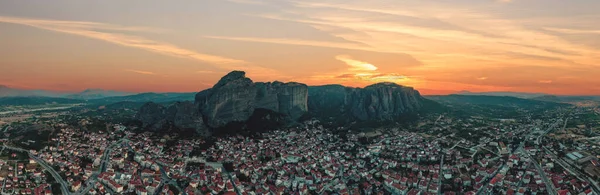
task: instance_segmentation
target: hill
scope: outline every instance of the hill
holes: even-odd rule
[[[464,104],[485,105],[506,107],[523,108],[551,107],[566,106],[566,104],[552,102],[542,101],[531,99],[527,99],[505,96],[496,96],[474,95],[448,95],[444,96],[427,96],[425,97],[441,103],[459,105]]]
[[[41,105],[62,104],[72,104],[83,103],[86,101],[80,100],[66,98],[46,97],[0,97],[0,106],[18,106],[37,105]]]
[[[455,95],[460,95],[479,96],[506,96],[511,97],[522,98],[527,99],[540,97],[544,96],[548,96],[550,94],[538,93],[534,93],[514,92],[507,92],[503,91],[495,92],[477,92],[463,91]]]
[[[81,92],[74,94],[67,95],[64,97],[75,99],[82,99],[86,100],[93,99],[99,99],[111,97],[115,97],[133,95],[133,93],[124,92],[108,90],[100,89],[88,89]]]
[[[494,118],[512,118],[527,113],[539,113],[549,109],[571,106],[569,104],[543,101],[504,96],[493,96],[471,95],[447,95],[445,96],[426,96],[426,98],[436,101],[447,106],[452,110],[454,114],[470,117],[471,116],[478,116]]]
[[[89,100],[88,102],[91,104],[104,104],[120,102],[165,102],[188,101],[193,101],[196,93],[139,93],[141,94],[129,95],[127,96],[109,97],[99,99]]]

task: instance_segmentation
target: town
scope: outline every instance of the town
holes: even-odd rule
[[[296,127],[265,132],[254,135],[234,135],[206,139],[198,137],[182,137],[135,130],[136,126],[117,123],[108,123],[100,126],[105,128],[99,131],[83,130],[79,125],[93,123],[91,118],[81,116],[75,126],[63,117],[74,113],[62,111],[44,117],[20,117],[19,120],[47,124],[56,130],[44,140],[24,140],[22,134],[15,138],[16,127],[5,125],[2,130],[4,138],[0,152],[0,194],[203,194],[408,194],[412,195],[437,194],[517,194],[590,195],[600,193],[600,173],[598,127],[586,126],[585,118],[596,114],[598,110],[583,108],[562,108],[547,111],[539,116],[510,119],[463,118],[447,115],[431,116],[412,128],[396,127],[382,128],[367,132],[348,129],[343,130],[328,128],[316,120],[309,120]]]

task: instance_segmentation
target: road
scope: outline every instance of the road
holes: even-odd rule
[[[434,125],[435,127],[440,119],[441,121],[441,117],[442,119],[444,115],[442,114],[440,114],[440,115],[436,120],[434,123]]]
[[[489,177],[487,177],[485,181],[483,186],[478,190],[476,194],[478,195],[482,194],[483,190],[487,188],[492,179],[498,174],[499,170],[503,169],[506,165],[506,163],[504,163]],[[524,146],[528,139],[529,140],[530,139],[534,131],[533,130],[535,128],[532,128],[532,131],[528,134],[527,135],[523,141],[519,144],[519,146],[512,151],[511,150],[511,154],[518,152],[523,151]],[[551,131],[558,125],[559,121],[558,119],[553,125],[546,130],[544,134],[546,134]]]
[[[51,174],[54,178],[61,186],[61,190],[63,195],[70,195],[70,192],[68,186],[69,186],[56,171],[43,160],[35,156],[27,150],[20,148],[3,145],[3,147],[8,149],[27,153],[31,159],[32,158],[35,161]]]
[[[126,137],[121,139],[121,140],[115,142],[105,149],[103,154],[100,167],[98,168],[98,172],[94,173],[90,176],[86,182],[86,188],[83,188],[73,194],[77,195],[82,194],[80,195],[86,194],[92,189],[95,184],[98,180],[98,177],[99,173],[105,172],[106,167],[106,163],[109,162],[109,155],[113,148],[125,141],[127,141]]]
[[[3,133],[7,131],[10,126],[11,125],[7,125],[7,127],[6,125],[2,131]]]
[[[51,107],[41,108],[29,109],[15,110],[0,112],[0,115],[10,114],[17,113],[22,113],[31,112],[42,111],[61,110],[72,108],[77,106],[84,105],[82,104],[70,104],[72,105],[68,105],[57,107]]]
[[[534,165],[541,176],[543,180],[545,185],[546,185],[546,189],[549,189],[548,192],[551,195],[556,195],[557,193],[554,189],[554,188],[551,184],[550,180],[547,177],[545,172],[539,164],[536,159],[533,158],[529,153],[522,150],[520,151],[524,153],[525,153],[529,158]]]
[[[576,177],[580,180],[589,182],[591,185],[592,189],[596,194],[600,194],[600,186],[598,186],[598,183],[594,182],[594,180],[588,177],[587,176],[576,169],[574,169],[567,163],[560,159],[560,158],[550,151],[545,147],[543,147],[545,152],[550,155],[551,155],[553,159],[557,159],[554,161],[557,163],[563,168]]]
[[[598,140],[596,139],[600,140],[600,136],[598,136],[594,137],[584,138],[576,139],[576,141],[585,140]]]
[[[162,164],[158,163],[157,164],[159,165],[159,169],[161,174],[161,179],[164,183],[165,184],[170,184],[174,186],[181,194],[186,195],[188,195],[187,194],[183,188],[175,181],[170,178],[166,173]],[[126,138],[122,138],[122,139],[110,146],[105,152],[110,152],[114,146],[115,146],[124,142],[130,151],[137,155],[138,153],[134,150],[133,149],[130,144],[129,145],[130,140]],[[105,153],[101,167],[101,171],[104,171],[105,167],[105,163],[109,160],[107,155]],[[157,193],[159,192],[157,189]]]
[[[441,152],[441,156],[440,167],[438,181],[438,193],[436,194],[441,195],[442,193],[442,184],[441,186],[443,175],[443,167],[445,155],[445,151],[443,149]],[[459,143],[455,144],[458,145],[458,144]]]
[[[548,192],[550,195],[554,195],[557,194],[557,193],[554,188],[551,184],[550,180],[548,179],[545,172],[539,164],[536,159],[533,158],[528,152],[524,151],[522,147],[517,149],[519,150],[519,151],[527,155],[536,168],[538,172],[541,176],[546,186],[546,189],[549,189]],[[541,144],[541,140],[543,136],[544,136],[553,130],[558,125],[558,121],[557,121],[547,130],[542,134],[541,134],[536,138],[537,142],[537,143]],[[566,126],[568,119],[566,119],[563,128]]]

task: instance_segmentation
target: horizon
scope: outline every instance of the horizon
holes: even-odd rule
[[[202,89],[197,91],[122,91],[110,89],[88,88],[83,89],[79,90],[69,91],[60,91],[45,89],[34,89],[20,88],[16,88],[6,85],[0,84],[0,88],[5,87],[12,89],[21,90],[38,90],[52,92],[62,94],[74,94],[81,93],[88,90],[99,90],[117,92],[128,93],[132,93],[129,95],[133,95],[147,93],[196,93],[206,89]],[[420,94],[424,96],[452,95],[473,95],[464,93],[473,93],[477,94],[482,93],[510,93],[521,94],[536,95],[534,94],[545,96],[545,95],[556,96],[570,96],[574,97],[579,96],[596,96],[600,97],[600,95],[587,95],[573,94],[569,95],[553,94],[538,92],[529,92],[507,91],[470,91],[466,90],[458,91],[450,93],[441,93],[437,94],[433,93],[429,94],[425,93],[425,95],[419,88],[413,88],[418,91]],[[314,86],[337,85],[341,84],[330,83],[332,84],[312,85],[307,86]],[[12,96],[4,96],[7,97],[14,97]],[[23,97],[21,96],[13,96],[16,97]],[[363,86],[358,88],[364,88]],[[412,87],[410,86],[404,86],[407,87]]]
[[[555,0],[491,0],[424,1],[410,0],[400,2],[384,0],[376,2],[327,0],[323,1],[265,0],[214,0],[180,3],[153,1],[129,1],[75,2],[67,0],[58,0],[50,2],[0,1],[0,28],[4,34],[0,38],[0,84],[20,89],[34,89],[64,92],[78,92],[88,89],[100,89],[135,93],[146,92],[195,92],[211,87],[220,77],[233,70],[244,70],[253,81],[291,81],[314,85],[337,84],[353,87],[362,87],[381,82],[391,82],[417,89],[424,95],[445,95],[468,91],[477,93],[486,92],[542,93],[551,95],[600,96],[600,43],[597,38],[600,32],[593,21],[600,21],[600,14],[593,8],[600,7],[600,1],[586,0],[565,1]]]

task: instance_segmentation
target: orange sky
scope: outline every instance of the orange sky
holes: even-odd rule
[[[213,0],[175,3],[170,1],[119,1],[115,0],[95,1],[56,0],[51,2],[13,1],[0,1],[0,84],[18,88],[72,91],[95,88],[137,92],[198,91],[211,86],[222,76],[232,70],[245,70],[254,81],[295,81],[314,85],[338,83],[350,86],[363,86],[378,82],[391,82],[414,87],[424,94],[446,94],[464,90],[475,91],[497,91],[538,92],[567,95],[600,95],[600,27],[598,27],[600,2],[595,0],[455,0],[451,1],[393,0],[368,1],[356,0]]]

